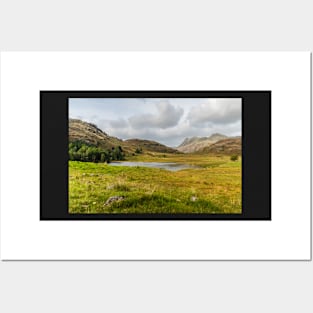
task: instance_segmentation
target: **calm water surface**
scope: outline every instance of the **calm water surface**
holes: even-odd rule
[[[196,168],[196,166],[189,165],[187,164],[173,163],[153,162],[132,162],[122,161],[120,162],[113,162],[109,163],[109,165],[116,166],[127,166],[134,167],[138,166],[141,167],[158,168],[167,170],[172,171],[177,171],[190,168]]]

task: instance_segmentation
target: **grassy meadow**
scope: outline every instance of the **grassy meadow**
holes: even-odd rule
[[[241,199],[241,158],[235,161],[231,161],[229,156],[215,156],[204,154],[162,154],[153,153],[149,154],[141,154],[128,158],[127,161],[164,162],[173,162],[194,165],[198,168],[191,168],[178,171],[168,171],[164,169],[141,167],[112,166],[105,163],[100,163],[69,161],[69,213],[114,213],[220,213],[224,214],[231,213],[241,213],[242,208]],[[124,196],[123,200],[104,205],[111,196]]]

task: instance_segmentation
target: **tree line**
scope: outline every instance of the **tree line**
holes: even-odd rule
[[[119,161],[120,160],[124,160],[124,154],[123,150],[121,146],[113,147],[110,149],[104,149],[91,145],[84,143],[86,142],[77,141],[69,143],[69,160],[77,161],[90,162],[104,162],[109,163],[115,160]]]

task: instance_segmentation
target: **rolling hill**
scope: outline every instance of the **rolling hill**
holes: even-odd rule
[[[89,123],[76,119],[69,119],[69,141],[72,142],[77,141],[81,141],[91,145],[107,149],[123,144],[123,141],[117,138],[110,136],[97,127],[96,125]]]
[[[127,144],[129,144],[132,146],[141,148],[144,151],[156,152],[163,153],[181,153],[181,152],[177,150],[159,143],[155,141],[139,139],[130,139],[123,141]]]
[[[87,144],[91,145],[105,149],[112,149],[112,147],[116,147],[120,146],[125,153],[133,154],[139,148],[141,148],[142,152],[175,153],[181,153],[175,149],[166,146],[154,141],[138,139],[133,139],[123,140],[109,135],[97,127],[96,125],[82,121],[78,119],[69,119],[69,142],[81,141]]]

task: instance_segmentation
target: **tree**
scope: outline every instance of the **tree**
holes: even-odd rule
[[[124,158],[123,150],[121,146],[115,147],[105,150],[96,146],[78,141],[69,143],[69,160],[77,161],[90,162],[105,162],[109,163],[113,160],[123,160]]]
[[[140,154],[142,153],[142,148],[141,147],[137,147],[135,151],[135,153]]]
[[[100,156],[100,162],[105,162],[106,161],[106,157],[104,152],[102,152]]]

